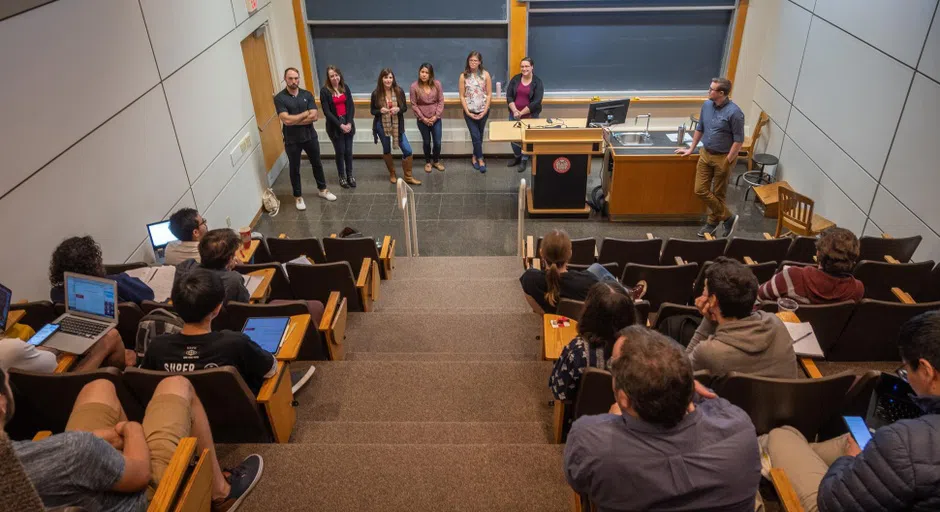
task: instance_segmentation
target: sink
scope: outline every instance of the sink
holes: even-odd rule
[[[653,143],[649,135],[641,132],[621,132],[619,133],[614,133],[613,136],[615,140],[624,146],[651,146]]]

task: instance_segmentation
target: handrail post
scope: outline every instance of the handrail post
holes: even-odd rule
[[[519,186],[517,205],[517,213],[518,217],[517,222],[517,255],[520,257],[524,257],[525,253],[524,244],[524,227],[525,215],[526,193],[526,183],[525,179],[521,179]]]
[[[403,213],[403,225],[405,236],[406,253],[408,257],[418,256],[417,231],[415,200],[415,195],[413,189],[406,184],[400,177],[396,184],[396,192],[397,206]]]

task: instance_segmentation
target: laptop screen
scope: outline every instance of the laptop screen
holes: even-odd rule
[[[72,311],[106,317],[116,320],[116,287],[114,281],[91,279],[76,275],[66,275],[67,307]]]
[[[0,284],[0,332],[5,332],[6,330],[7,317],[9,313],[10,304],[11,304],[12,293],[10,289]]]
[[[282,339],[290,319],[287,317],[255,317],[247,320],[242,332],[263,349],[273,354],[277,353]]]
[[[169,229],[170,221],[164,221],[161,222],[149,224],[147,225],[153,248],[158,249],[165,247],[169,243],[178,240]]]

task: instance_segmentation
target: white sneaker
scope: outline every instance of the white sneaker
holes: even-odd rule
[[[333,194],[327,189],[318,192],[318,196],[327,200],[328,201],[336,201],[337,197]]]
[[[295,203],[297,210],[302,211],[306,210],[306,206],[303,198],[301,197],[296,197],[295,199]]]

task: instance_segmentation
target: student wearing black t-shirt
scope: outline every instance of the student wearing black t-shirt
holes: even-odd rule
[[[567,266],[572,254],[572,247],[570,239],[566,232],[561,230],[555,230],[544,237],[540,246],[539,254],[544,270],[527,269],[519,279],[529,304],[536,313],[555,313],[558,301],[562,298],[584,301],[589,290],[599,279],[595,274],[587,271],[568,271]]]
[[[214,272],[203,269],[195,269],[175,281],[172,293],[172,300],[176,311],[186,324],[179,333],[159,336],[151,341],[144,356],[142,368],[153,370],[182,373],[224,366],[235,366],[254,395],[258,393],[265,379],[274,376],[277,364],[274,356],[261,348],[243,333],[226,330],[211,332],[211,322],[219,313],[226,293],[221,278]]]

